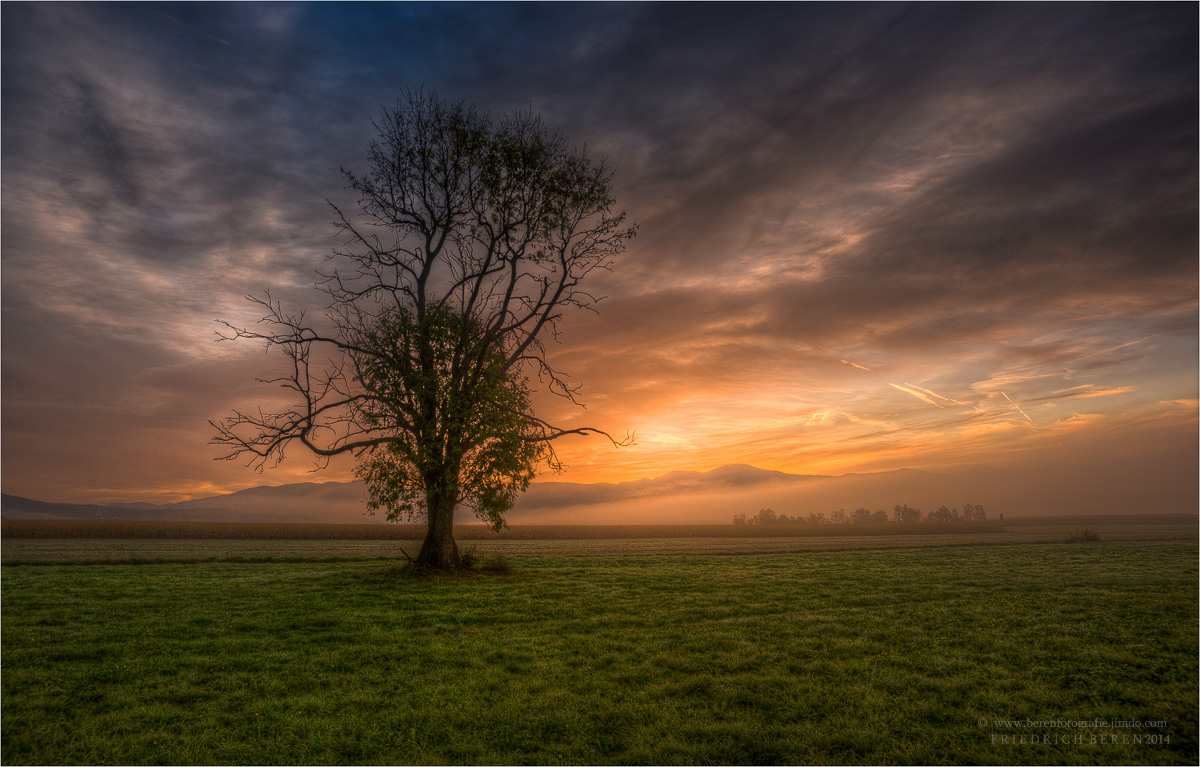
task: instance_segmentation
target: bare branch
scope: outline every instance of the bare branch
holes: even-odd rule
[[[616,447],[634,444],[633,434],[619,440],[597,427],[558,428],[532,414],[526,369],[547,389],[580,405],[580,388],[548,362],[544,338],[557,338],[559,322],[570,309],[594,310],[601,298],[580,287],[595,270],[608,269],[637,229],[612,210],[611,171],[545,128],[538,115],[521,111],[494,121],[462,103],[449,103],[418,89],[376,119],[378,138],[369,145],[367,173],[342,172],[348,188],[359,196],[355,215],[329,202],[340,239],[316,285],[330,301],[321,324],[288,312],[269,294],[248,298],[264,312],[256,327],[242,328],[223,321],[218,340],[254,339],[290,360],[289,372],[268,382],[287,391],[295,403],[282,413],[236,412],[214,427],[227,460],[245,458],[256,470],[279,462],[293,443],[321,459],[353,453],[371,490],[371,508],[386,508],[389,518],[425,510],[432,536],[460,500],[495,525],[540,463],[562,469],[550,444],[565,436],[601,435]]]

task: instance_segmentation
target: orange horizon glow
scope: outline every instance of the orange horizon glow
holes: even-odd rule
[[[748,433],[719,435],[728,441],[706,447],[678,443],[677,428],[658,436],[639,432],[636,445],[616,449],[601,438],[578,438],[559,447],[560,458],[569,466],[562,474],[543,472],[533,482],[615,483],[654,478],[676,471],[706,472],[735,463],[791,474],[834,476],[887,472],[904,469],[949,473],[975,468],[1031,467],[1117,460],[1135,454],[1148,455],[1192,446],[1200,418],[1200,401],[1186,399],[1153,403],[1128,413],[1106,414],[1079,412],[1061,413],[1036,429],[1012,409],[975,410],[968,419],[920,435],[895,424],[889,433],[879,423],[853,419],[834,419],[822,431],[823,439],[785,451],[776,437],[768,450],[753,434],[755,424],[746,423]],[[91,503],[136,502],[164,504],[222,495],[264,485],[355,481],[350,460],[335,461],[323,471],[313,472],[313,462],[300,455],[260,474],[246,470],[244,477],[226,484],[210,482],[153,486],[135,491],[99,488],[78,496],[51,498],[57,502]],[[1076,393],[1065,395],[1071,399],[1091,399]]]

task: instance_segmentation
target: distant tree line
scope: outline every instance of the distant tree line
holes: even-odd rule
[[[769,525],[802,524],[888,523],[949,522],[986,522],[986,513],[982,505],[964,503],[962,510],[941,506],[936,510],[924,513],[919,509],[903,504],[896,505],[890,517],[885,510],[874,511],[861,507],[848,514],[844,509],[836,510],[827,515],[823,512],[813,512],[807,516],[780,514],[769,508],[762,509],[748,520],[745,514],[734,515],[733,522],[738,525],[752,524]]]

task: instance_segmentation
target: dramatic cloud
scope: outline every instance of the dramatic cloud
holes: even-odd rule
[[[563,445],[567,481],[617,481],[739,462],[802,474],[1067,462],[1195,446],[1197,383],[1197,8],[1188,4],[5,4],[3,13],[3,452],[5,492],[63,501],[164,500],[305,478],[313,463],[300,455],[264,477],[213,459],[208,420],[282,395],[252,381],[278,362],[255,348],[214,342],[217,318],[251,324],[256,318],[244,296],[268,288],[289,306],[321,308],[312,274],[333,247],[330,202],[348,203],[339,168],[361,168],[373,116],[405,87],[425,86],[497,113],[528,106],[615,166],[618,201],[642,227],[628,252],[595,285],[602,313],[569,317],[554,359],[584,385],[585,412],[546,394],[538,406],[553,419],[639,434],[633,449],[582,440]],[[349,464],[339,463],[324,476],[346,480]]]

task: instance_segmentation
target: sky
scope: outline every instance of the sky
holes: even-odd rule
[[[210,424],[234,409],[279,404],[279,390],[255,382],[281,362],[252,343],[216,343],[219,319],[247,325],[257,318],[244,296],[270,290],[292,308],[321,311],[314,275],[336,243],[329,202],[350,202],[339,169],[362,170],[375,116],[410,87],[423,87],[497,115],[526,107],[615,168],[614,195],[640,232],[610,271],[594,279],[600,313],[568,316],[550,359],[583,387],[584,411],[546,394],[535,398],[538,413],[564,426],[636,433],[636,445],[618,449],[601,439],[574,438],[558,447],[567,468],[555,481],[614,482],[740,463],[805,475],[1136,461],[1197,446],[1198,9],[1195,3],[837,4],[507,4],[90,4],[2,3],[2,240],[2,481],[4,493],[62,502],[179,501],[264,484],[351,479],[351,463],[339,460],[319,474],[301,452],[263,474],[219,458]]]

